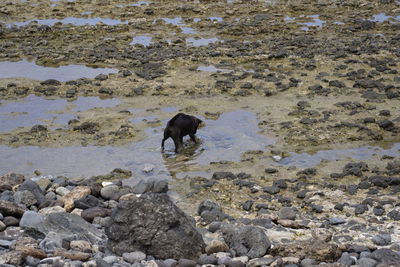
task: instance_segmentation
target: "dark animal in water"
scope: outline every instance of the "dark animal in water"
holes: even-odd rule
[[[187,115],[183,113],[178,113],[168,122],[166,127],[164,131],[164,137],[161,144],[162,150],[164,150],[164,143],[168,138],[172,138],[175,145],[175,152],[178,153],[183,147],[183,136],[189,135],[193,142],[197,143],[195,135],[199,126],[203,121],[193,116]]]

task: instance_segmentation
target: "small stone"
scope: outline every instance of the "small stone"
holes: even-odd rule
[[[0,265],[5,264],[10,264],[16,266],[22,266],[24,259],[25,258],[21,251],[17,251],[13,250],[15,251],[9,251],[2,254],[1,253],[0,261]]]
[[[178,266],[181,267],[196,267],[197,264],[196,261],[191,260],[187,259],[180,259],[178,262]]]
[[[19,224],[19,219],[16,218],[12,216],[7,216],[3,219],[3,223],[8,227],[9,226],[18,226]]]
[[[218,261],[218,259],[213,255],[207,255],[203,254],[199,257],[198,262],[201,265],[209,265],[207,264],[216,265]]]
[[[350,266],[354,264],[355,264],[355,260],[354,258],[350,256],[348,252],[344,252],[344,254],[343,252],[341,256],[337,261],[337,262],[345,266]]]
[[[219,252],[225,252],[229,251],[229,247],[228,246],[225,242],[218,240],[212,240],[210,244],[207,247],[206,245],[205,251],[208,255]]]
[[[142,252],[138,251],[135,252],[123,253],[122,256],[124,260],[130,263],[140,262],[146,259],[146,254]]]
[[[252,200],[248,200],[243,203],[242,204],[242,208],[246,211],[250,211],[253,205],[254,201]]]
[[[346,220],[342,218],[332,217],[333,218],[329,218],[329,224],[334,225],[344,224],[346,221]]]
[[[103,198],[107,200],[112,199],[118,199],[119,197],[119,193],[118,195],[119,189],[119,187],[118,186],[113,184],[105,187],[101,189],[100,193]]]
[[[0,223],[0,232],[4,231],[7,227],[1,220]]]
[[[225,179],[229,180],[233,180],[236,179],[236,175],[235,175],[231,172],[215,172],[212,177],[212,179],[217,180]]]
[[[89,222],[92,222],[95,217],[106,217],[111,215],[112,210],[110,209],[98,207],[92,207],[94,208],[89,208],[82,211],[80,216],[84,219]]]
[[[364,267],[375,267],[377,265],[377,261],[373,259],[369,258],[360,258],[357,262],[357,266]]]
[[[268,187],[264,187],[263,190],[265,192],[271,194],[276,194],[280,192],[280,188],[276,186],[266,186]]]
[[[86,261],[90,258],[91,255],[88,253],[81,252],[77,251],[66,251],[65,249],[59,248],[55,248],[54,251],[54,255],[57,256],[65,257],[65,258],[73,260]]]
[[[284,207],[280,209],[279,214],[279,219],[284,220],[295,220],[297,215],[297,210],[293,208],[289,207]]]
[[[156,167],[152,164],[145,164],[144,168],[142,170],[143,172],[148,173],[152,172],[154,169]]]
[[[118,257],[116,256],[110,255],[112,256],[107,256],[103,258],[104,261],[110,264],[112,264],[118,261]]]
[[[270,258],[262,257],[264,258],[259,258],[250,260],[247,264],[246,266],[249,267],[268,266],[274,262],[275,260],[274,258]]]
[[[314,259],[312,259],[306,258],[302,260],[300,264],[301,264],[302,267],[310,267],[318,264],[317,263]]]
[[[89,242],[82,240],[74,240],[70,242],[70,248],[81,252],[85,252],[89,253],[93,252],[93,248],[91,244]]]
[[[76,186],[71,192],[63,196],[64,208],[65,208],[67,212],[70,212],[73,208],[74,210],[74,201],[82,198],[91,193],[91,191],[90,187],[86,186]]]
[[[66,188],[61,186],[57,188],[55,192],[59,195],[62,196],[64,196],[68,194],[69,192],[70,194],[70,190],[69,190]]]

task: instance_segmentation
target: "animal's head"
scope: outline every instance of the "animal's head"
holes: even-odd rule
[[[204,124],[202,120],[197,118],[195,118],[195,120],[196,128],[200,128],[204,126]]]

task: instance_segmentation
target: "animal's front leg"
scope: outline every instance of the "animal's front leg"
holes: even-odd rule
[[[193,142],[197,144],[196,136],[193,134],[189,134],[190,137]]]

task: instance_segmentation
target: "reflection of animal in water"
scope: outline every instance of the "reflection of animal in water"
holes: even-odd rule
[[[175,151],[176,153],[180,152],[183,147],[183,136],[189,135],[193,142],[197,143],[195,135],[199,126],[202,121],[194,116],[187,115],[183,113],[178,113],[168,122],[166,127],[164,131],[164,137],[161,144],[162,149],[164,149],[164,142],[170,137],[172,138],[175,145]]]

